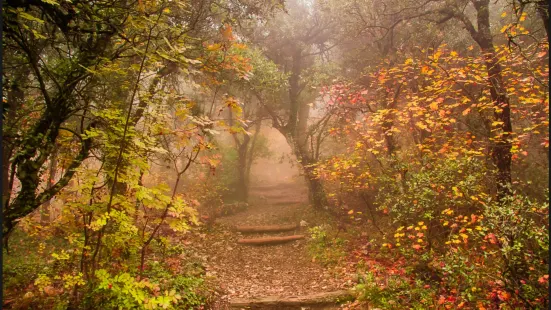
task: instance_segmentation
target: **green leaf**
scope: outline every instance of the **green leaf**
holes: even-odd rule
[[[18,13],[18,17],[19,16],[30,21],[35,21],[41,24],[45,23],[44,22],[42,19],[35,17],[25,12],[19,11]]]
[[[51,4],[51,5],[55,5],[59,6],[59,3],[57,1],[53,0],[40,0],[44,3]]]
[[[39,33],[34,29],[31,30],[34,35],[37,39],[47,39],[47,37]]]

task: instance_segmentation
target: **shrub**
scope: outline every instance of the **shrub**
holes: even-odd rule
[[[318,261],[326,265],[335,264],[346,255],[345,248],[346,240],[339,238],[330,238],[326,228],[320,226],[316,226],[309,229],[310,238],[308,242],[308,249],[314,260]]]

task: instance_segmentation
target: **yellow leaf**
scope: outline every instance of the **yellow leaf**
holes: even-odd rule
[[[436,102],[432,102],[429,106],[431,110],[435,111],[438,110],[438,103]]]
[[[350,210],[349,209],[348,214],[353,214],[354,212],[354,210]]]
[[[413,59],[409,58],[405,60],[405,63],[406,65],[413,64]]]
[[[421,73],[423,74],[427,74],[429,71],[429,67],[427,66],[423,66],[421,69]]]
[[[207,46],[207,50],[212,51],[213,51],[217,50],[221,48],[221,44],[215,43],[217,44],[214,44]]]
[[[414,124],[421,129],[426,129],[427,127],[425,124],[419,121]]]
[[[455,51],[451,51],[450,56],[455,57],[459,56],[457,55],[459,54]]]
[[[469,113],[471,109],[469,108],[465,109],[462,113],[463,116],[464,114],[464,116],[468,114],[469,114]]]
[[[505,12],[504,11],[501,15],[502,18],[507,16],[507,13]]]

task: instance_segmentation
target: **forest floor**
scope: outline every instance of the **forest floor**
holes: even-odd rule
[[[197,251],[206,257],[207,274],[216,278],[221,290],[221,304],[228,304],[231,300],[275,296],[302,296],[348,289],[352,286],[352,276],[343,269],[327,267],[313,261],[308,252],[307,239],[299,240],[277,245],[254,246],[237,244],[239,238],[255,238],[303,234],[308,236],[308,227],[319,225],[326,221],[307,204],[307,189],[303,184],[289,183],[256,185],[251,187],[249,208],[245,211],[217,219],[215,225],[200,237],[205,240],[198,243]],[[307,227],[300,227],[293,231],[274,233],[264,233],[244,234],[237,232],[233,229],[235,225],[264,225],[297,224],[303,221],[309,223]],[[326,307],[321,309],[339,309],[335,306]],[[312,309],[307,307],[299,307],[296,309]]]

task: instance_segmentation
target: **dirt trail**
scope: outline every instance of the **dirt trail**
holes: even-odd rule
[[[203,250],[207,257],[207,274],[215,276],[225,292],[224,300],[269,296],[300,296],[341,290],[347,288],[343,281],[336,278],[336,273],[330,269],[312,261],[307,252],[307,240],[300,240],[278,245],[254,246],[237,244],[237,240],[243,237],[254,238],[273,236],[284,236],[296,234],[307,234],[307,227],[301,227],[293,232],[241,234],[232,229],[234,225],[262,225],[295,224],[304,219],[311,227],[316,220],[315,215],[307,205],[307,189],[303,184],[289,182],[285,183],[264,184],[251,187],[250,207],[246,211],[218,219],[212,231],[205,235]],[[325,307],[322,309],[338,309],[334,307]],[[287,309],[302,309],[300,307]]]

